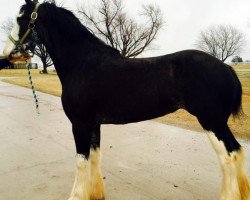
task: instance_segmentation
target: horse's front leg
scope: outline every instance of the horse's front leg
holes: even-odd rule
[[[105,197],[104,192],[104,187],[103,180],[100,169],[100,126],[93,123],[73,123],[73,132],[76,146],[77,154],[76,158],[77,162],[77,167],[75,180],[73,188],[69,200],[104,200]]]
[[[94,131],[92,132],[91,139],[90,159],[91,163],[91,186],[90,199],[93,200],[104,200],[105,198],[105,190],[103,178],[101,171],[100,165],[101,163],[100,141],[100,125],[99,125],[97,126],[96,126]]]

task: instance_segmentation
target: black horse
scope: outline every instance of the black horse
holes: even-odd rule
[[[240,81],[232,68],[219,60],[203,52],[195,50],[188,50],[162,56],[149,58],[128,59],[120,55],[118,51],[105,44],[88,31],[70,11],[49,3],[36,4],[30,0],[26,0],[26,4],[22,6],[17,19],[17,24],[10,37],[18,40],[27,33],[27,29],[31,28],[31,33],[23,40],[23,44],[34,40],[34,33],[46,47],[53,61],[62,85],[62,102],[64,110],[72,124],[77,154],[77,173],[70,200],[100,200],[105,198],[104,187],[100,169],[100,124],[123,124],[155,118],[175,111],[181,108],[185,109],[197,118],[204,129],[208,131],[208,135],[219,157],[223,172],[223,180],[219,200],[247,200],[249,196],[249,184],[243,168],[243,150],[234,137],[227,124],[230,114],[237,115],[241,112],[241,100],[242,90]],[[4,52],[6,56],[13,57],[17,43],[12,43],[9,38]]]

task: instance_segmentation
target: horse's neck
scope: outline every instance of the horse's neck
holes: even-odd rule
[[[62,83],[63,83],[65,78],[69,75],[70,70],[70,66],[68,63],[70,59],[72,61],[72,65],[74,62],[73,51],[65,44],[55,40],[54,42],[53,40],[54,45],[49,44],[45,45],[49,53],[54,65],[58,75]],[[61,51],[58,51],[59,50]]]
[[[98,63],[102,58],[108,54],[120,55],[119,52],[106,45],[94,36],[77,21],[73,21],[68,24],[68,28],[64,23],[68,20],[56,19],[55,18],[53,22],[50,18],[43,20],[47,23],[40,28],[46,29],[48,35],[41,35],[43,42],[51,57],[53,61],[59,77],[62,83],[71,73],[73,68],[85,67],[86,62],[89,65],[93,64],[94,65]]]
[[[89,53],[93,50],[88,47],[84,44],[84,40],[79,41],[81,42],[72,43],[71,41],[67,41],[60,33],[54,30],[48,30],[50,38],[50,40],[46,40],[46,38],[43,39],[43,42],[50,55],[55,67],[59,77],[62,83],[63,83],[65,79],[69,76],[72,70],[75,66],[79,65],[79,62],[83,63],[87,59],[88,53]]]

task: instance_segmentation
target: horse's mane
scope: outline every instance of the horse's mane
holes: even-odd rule
[[[62,7],[59,7],[54,4],[46,2],[41,5],[46,13],[46,18],[50,21],[52,22],[51,26],[55,26],[63,35],[68,41],[73,42],[80,42],[84,40],[85,42],[87,41],[92,45],[96,45],[112,52],[121,54],[119,52],[119,51],[111,47],[98,38],[88,30],[72,12]]]

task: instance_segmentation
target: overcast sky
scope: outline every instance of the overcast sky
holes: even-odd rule
[[[241,55],[244,60],[249,59],[250,61],[250,0],[176,0],[123,0],[129,13],[134,17],[136,17],[142,4],[153,3],[157,5],[162,9],[166,23],[164,28],[159,35],[157,40],[155,43],[158,49],[153,51],[149,51],[143,54],[143,56],[152,56],[161,55],[185,49],[190,49],[195,48],[194,44],[199,32],[210,25],[223,24],[230,24],[238,28],[245,34],[247,43]],[[20,7],[24,2],[24,0],[1,0],[0,15],[0,23],[8,17],[14,17],[17,13]],[[76,2],[80,2],[85,0],[63,0],[65,7],[73,11],[76,10]],[[0,32],[0,40],[2,41],[4,37]],[[0,50],[1,52],[4,44],[0,43]],[[93,2],[96,0],[90,0]]]

